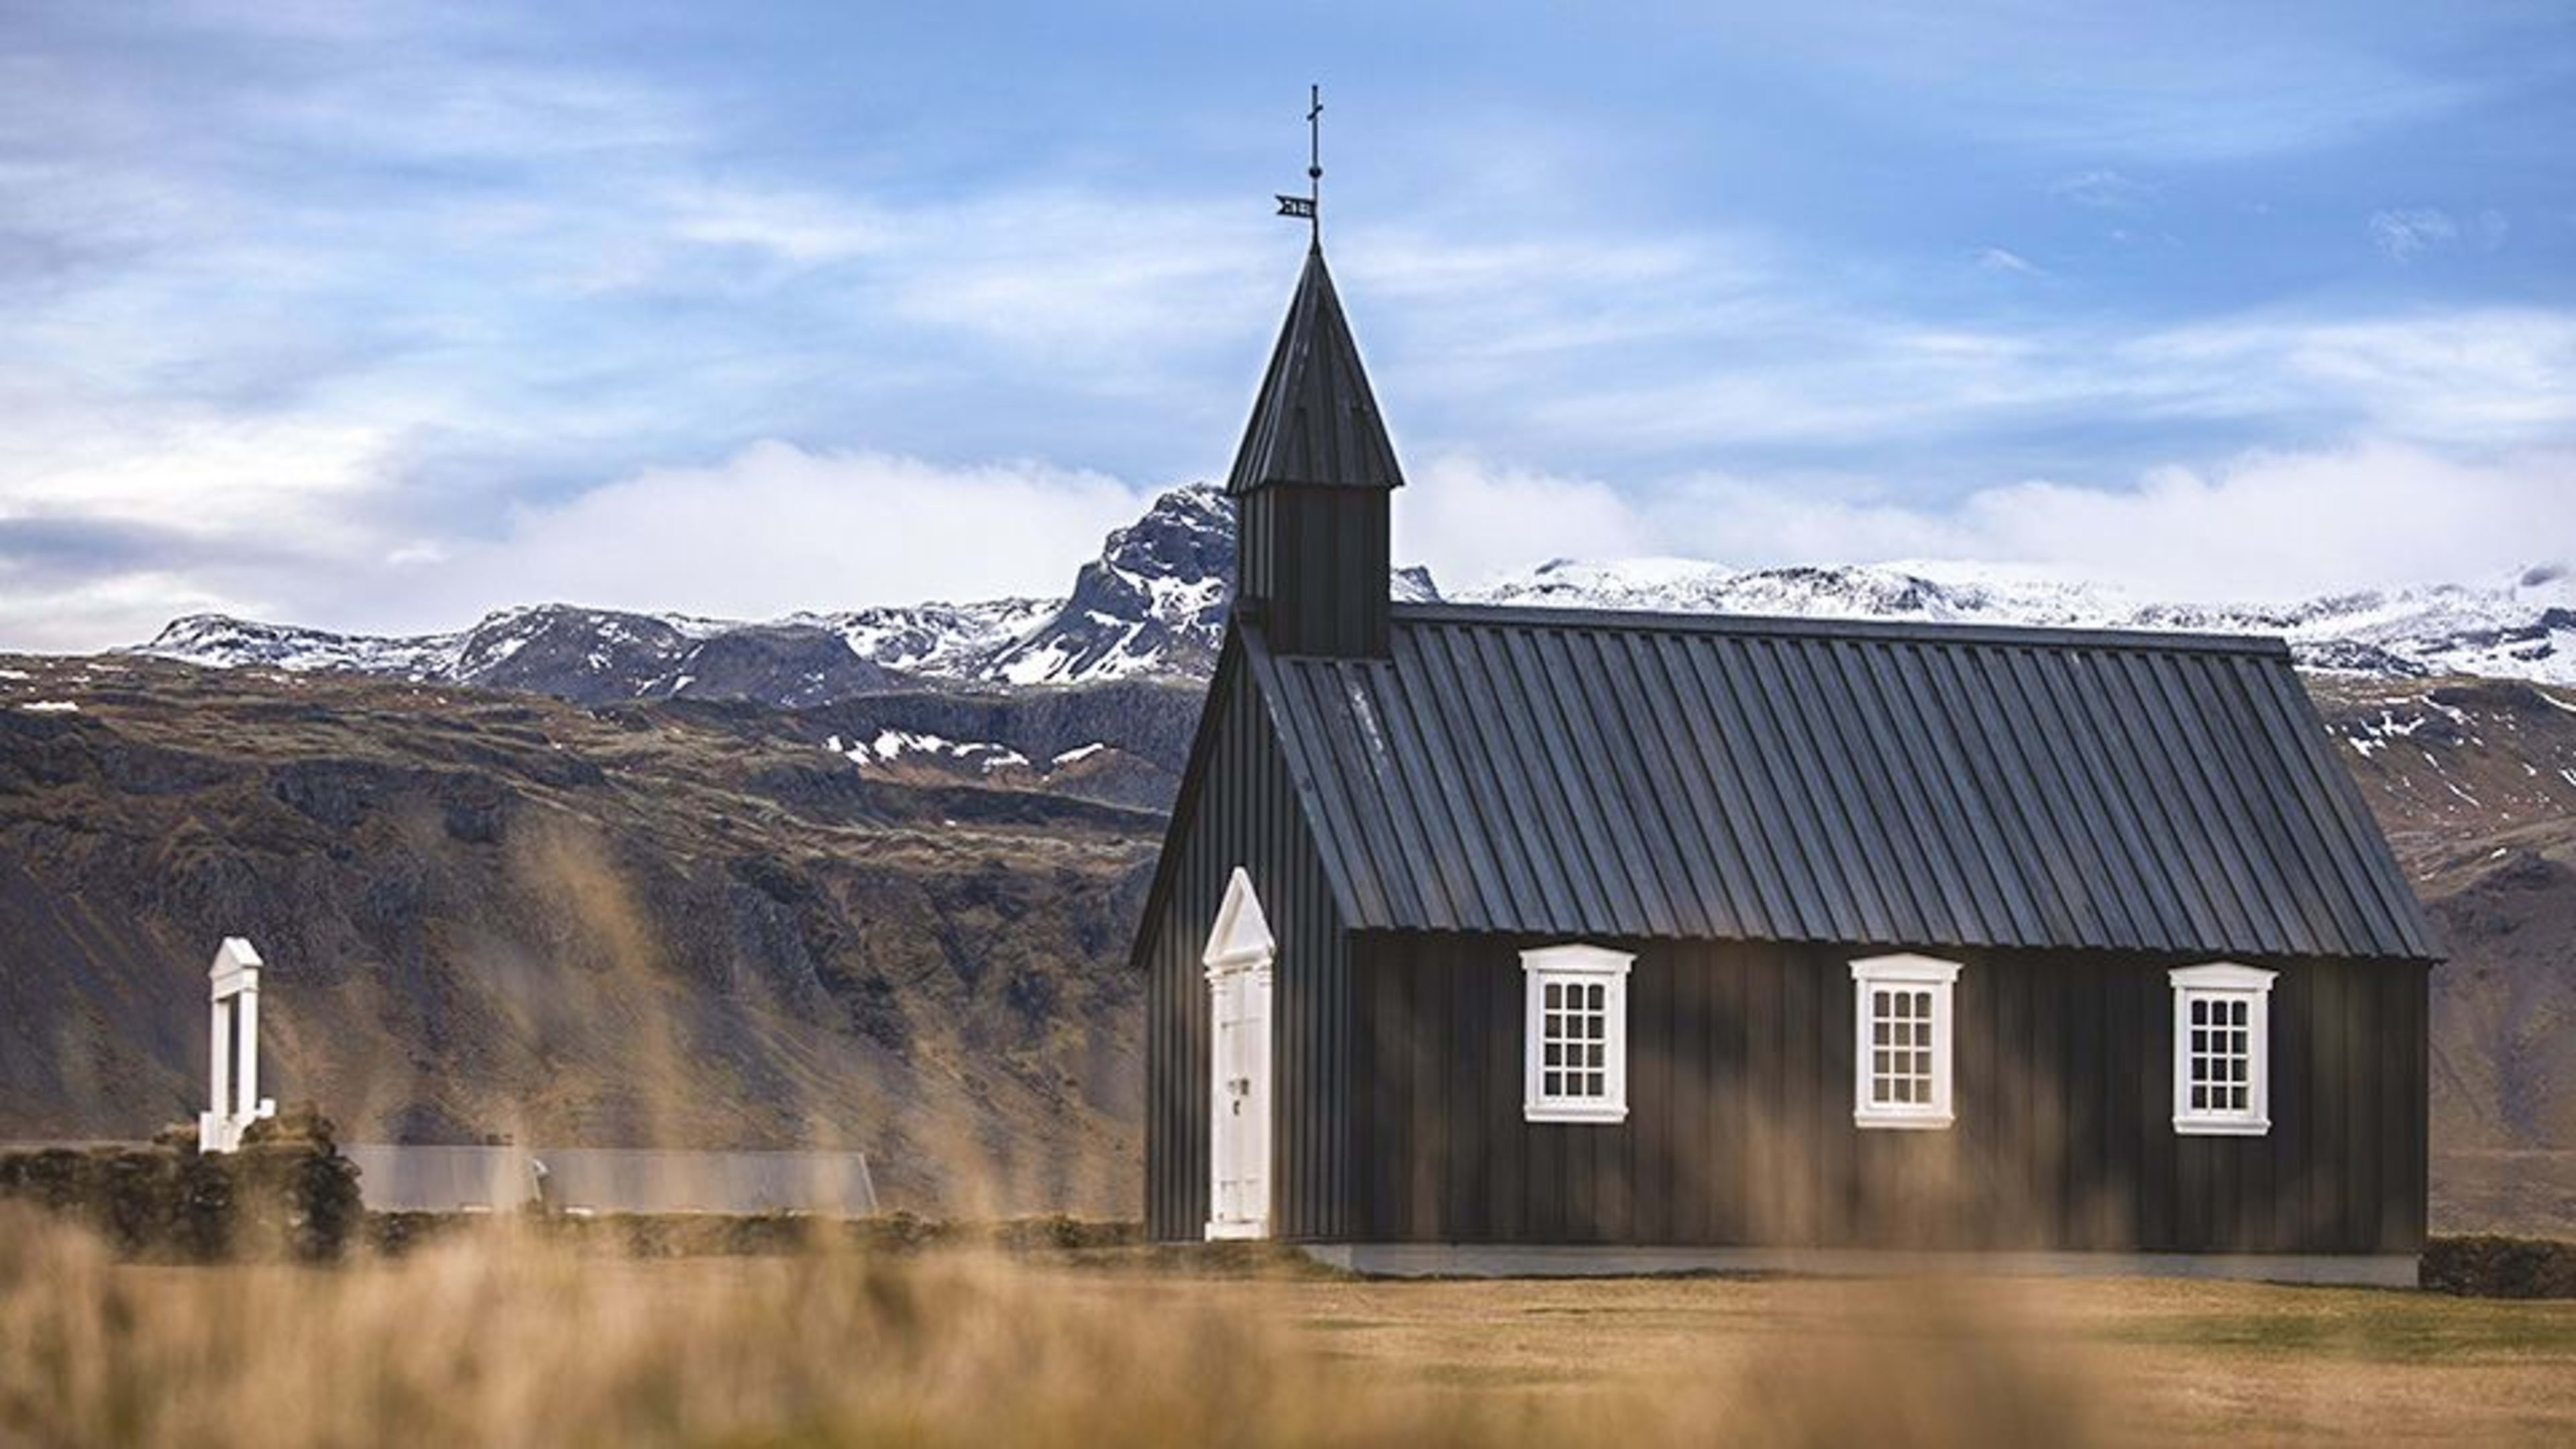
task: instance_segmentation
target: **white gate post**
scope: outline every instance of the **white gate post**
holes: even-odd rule
[[[275,1116],[275,1101],[258,1096],[258,996],[261,959],[248,940],[226,937],[210,965],[210,1109],[199,1116],[199,1151],[228,1152],[238,1149],[244,1131],[252,1121]]]

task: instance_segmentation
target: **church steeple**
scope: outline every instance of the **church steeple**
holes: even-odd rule
[[[1318,243],[1311,248],[1226,486],[1238,507],[1237,606],[1264,627],[1274,650],[1284,653],[1380,658],[1387,653],[1389,493],[1402,484],[1401,472]]]

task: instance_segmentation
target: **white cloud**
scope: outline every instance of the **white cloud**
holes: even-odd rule
[[[2252,451],[2207,468],[2159,467],[2130,484],[2107,486],[2036,480],[1987,485],[1939,506],[1903,501],[1872,480],[1832,475],[1695,476],[1647,493],[1624,493],[1596,480],[1550,475],[1450,457],[1418,470],[1395,498],[1398,561],[1428,563],[1444,589],[1455,591],[1556,558],[1689,557],[1740,567],[1936,560],[2014,566],[2057,577],[2128,587],[2147,597],[2191,601],[2280,601],[2363,587],[2493,578],[2537,562],[2576,558],[2576,451],[2539,451],[2468,463],[2407,445],[2378,441],[2307,452]]]
[[[1555,376],[1518,410],[1487,405],[1485,412],[1526,416],[1559,445],[1672,451],[1770,445],[1840,448],[1862,439],[1880,450],[1912,440],[1953,441],[2040,423],[2092,427],[2158,424],[2184,435],[2190,423],[2235,421],[2326,436],[2377,436],[2439,447],[2541,446],[2576,433],[2576,313],[2492,308],[2333,320],[2249,315],[2123,336],[2089,328],[2000,331],[1930,327],[1902,318],[1815,311],[1789,334],[1741,335],[1714,366],[1682,358],[1655,378]]]
[[[2468,463],[2395,442],[2367,442],[2323,451],[2251,451],[2212,468],[2157,468],[2131,486],[2106,487],[2037,480],[1985,487],[1939,508],[1893,501],[1851,481],[1706,478],[1675,488],[1630,523],[1656,536],[1645,552],[1709,557],[1740,566],[1934,559],[2024,566],[2067,578],[2126,586],[2149,596],[2198,601],[2283,600],[2352,588],[2491,577],[2536,562],[2576,556],[2576,452],[2544,451]]]
[[[434,597],[446,624],[504,604],[549,600],[743,618],[936,598],[965,599],[1061,591],[1108,530],[1135,519],[1151,495],[1103,474],[1019,462],[953,466],[886,454],[812,451],[772,440],[753,445],[710,467],[656,469],[585,492],[561,506],[521,511],[498,541],[455,547],[451,560],[426,571],[415,615]]]
[[[219,439],[205,455],[149,454],[46,477],[47,488],[84,478],[103,485],[97,501],[137,507],[49,513],[0,505],[0,648],[89,650],[141,641],[178,614],[212,610],[344,630],[423,632],[459,627],[493,608],[545,600],[750,619],[863,604],[1059,593],[1109,530],[1135,519],[1151,494],[1100,473],[1021,462],[949,465],[880,453],[810,451],[775,441],[756,443],[711,466],[651,469],[580,493],[556,505],[516,508],[491,538],[403,533],[397,494],[368,489],[373,452],[358,450],[330,469],[329,438],[312,445],[306,468],[285,444],[267,456],[280,466],[269,488],[235,467],[234,441]],[[127,523],[146,529],[143,543],[113,552]],[[54,525],[30,544],[11,530]]]
[[[1999,247],[1987,246],[1976,255],[1976,264],[1980,270],[2008,275],[2033,276],[2045,275],[2044,270],[2015,252]]]
[[[2159,189],[2110,168],[2093,168],[2062,177],[2048,185],[2049,194],[2075,204],[2095,209],[2131,213],[2148,210],[2159,198]]]
[[[2376,211],[2368,221],[2368,230],[2374,245],[2393,260],[2406,262],[2427,251],[2457,241],[2459,228],[2448,214],[2436,208],[2406,208]]]
[[[1655,530],[1639,511],[1604,482],[1485,465],[1476,460],[1452,456],[1410,471],[1407,485],[1393,496],[1393,548],[1397,564],[1426,563],[1443,589],[1456,589],[1555,558],[1615,558],[1657,551]]]
[[[56,519],[143,524],[215,543],[268,544],[290,536],[306,546],[356,546],[371,533],[359,514],[383,485],[389,438],[374,427],[347,421],[234,419],[190,409],[150,420],[95,418],[97,424],[50,440],[20,436],[0,442],[0,519]]]
[[[2121,349],[2111,365],[2136,383],[2122,390],[2159,410],[2198,416],[2339,416],[2352,432],[2428,445],[2525,446],[2564,441],[2576,427],[2576,314],[2532,309],[2493,308],[2333,321],[2253,319],[2186,326],[2141,338]]]
[[[94,578],[71,587],[13,588],[0,586],[0,651],[85,652],[147,640],[171,619],[191,613],[212,612],[258,616],[259,599],[224,592],[183,571],[151,570]],[[6,581],[7,561],[0,558],[0,581]]]

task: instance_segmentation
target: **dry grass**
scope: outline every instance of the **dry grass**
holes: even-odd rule
[[[1488,1443],[2029,1444],[2346,1437],[2566,1442],[2576,1431],[2576,1304],[2502,1304],[2376,1293],[2171,1283],[1666,1281],[1373,1283],[1281,1269],[1225,1275],[1134,1253],[1029,1262],[959,1252],[896,1260],[844,1254],[638,1262],[551,1251],[499,1231],[402,1259],[327,1270],[253,1266],[189,1270],[118,1265],[84,1235],[23,1214],[0,1218],[0,1443],[177,1445],[1088,1444]]]

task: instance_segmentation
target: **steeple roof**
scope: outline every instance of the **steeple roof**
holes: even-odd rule
[[[1226,488],[1239,496],[1269,483],[1388,488],[1402,486],[1401,472],[1319,246],[1310,249],[1298,288],[1271,359]]]

